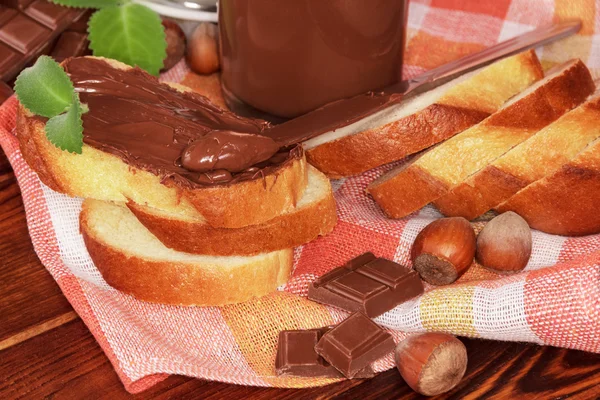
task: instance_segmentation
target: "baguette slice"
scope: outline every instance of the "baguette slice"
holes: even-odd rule
[[[574,157],[592,141],[600,136],[600,97],[595,97],[557,120],[508,152],[483,169],[452,189],[449,193],[437,200],[435,204],[443,214],[450,216],[460,216],[470,219],[475,218],[498,205],[528,185],[555,171]]]
[[[589,93],[589,72],[581,61],[573,60],[558,68],[545,78],[511,100],[496,113],[477,125],[425,152],[410,162],[392,170],[371,183],[367,189],[388,216],[395,218],[402,218],[445,195],[451,189],[514,147],[582,102]]]
[[[195,189],[186,189],[162,184],[160,177],[149,172],[128,165],[118,157],[84,144],[82,154],[74,154],[58,149],[47,138],[44,131],[44,123],[20,105],[17,117],[17,134],[24,159],[46,185],[59,192],[72,196],[119,202],[131,201],[167,211],[183,213],[191,217],[204,219],[213,226],[233,228],[262,223],[293,208],[306,187],[307,179],[305,158],[303,154],[265,177],[226,185],[219,185]],[[131,69],[131,67],[117,61],[104,59],[117,69]],[[176,90],[185,91],[189,89],[176,85]]]
[[[83,204],[80,220],[81,231],[90,256],[108,284],[141,300],[162,303],[182,305],[219,305],[241,302],[270,293],[288,280],[293,262],[293,249],[288,249],[265,253],[250,257],[221,257],[194,255],[168,249],[140,223],[127,208],[110,203],[86,198]]]
[[[400,104],[392,106],[374,115],[346,127],[319,136],[304,143],[309,162],[331,177],[336,178],[357,174],[381,165],[398,160],[422,150],[461,132],[479,122],[500,108],[505,101],[543,77],[543,71],[534,51],[528,51],[500,61],[460,77],[444,85],[406,100]]]
[[[552,174],[529,185],[497,207],[498,212],[513,211],[521,215],[529,224],[533,228],[547,233],[568,236],[586,235],[600,233],[600,139],[596,139],[574,158]],[[597,119],[595,129],[599,129]]]
[[[309,165],[308,176],[308,185],[294,210],[276,217],[260,225],[252,225],[237,229],[215,228],[202,221],[162,211],[133,203],[128,203],[129,208],[144,226],[150,230],[164,245],[175,250],[196,254],[215,255],[250,255],[295,247],[331,232],[337,222],[336,205],[329,179],[315,168]]]

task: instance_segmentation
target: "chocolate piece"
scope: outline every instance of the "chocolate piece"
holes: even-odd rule
[[[44,0],[18,1],[5,1],[0,5],[0,79],[6,82],[10,81],[25,67],[32,64],[40,54],[50,54],[56,39],[69,24],[84,14],[86,10],[63,7]],[[76,54],[66,56],[64,52],[61,57],[72,56]]]
[[[418,274],[410,268],[382,258],[377,258],[371,253],[366,253],[329,272],[312,282],[309,287],[308,296],[310,300],[340,308],[351,312],[360,311],[373,318],[382,314],[410,299],[423,293],[424,288]]]
[[[31,51],[44,44],[47,37],[51,34],[50,30],[44,27],[27,16],[22,14],[17,14],[17,15],[0,28],[0,40],[22,53],[26,53]]]
[[[258,179],[301,157],[303,153],[300,146],[285,149],[286,159],[281,163],[273,163],[268,160],[257,164],[260,170],[251,173],[230,171],[232,178],[228,181],[222,181],[227,175],[220,172],[215,176],[187,170],[181,164],[180,156],[187,146],[212,131],[219,130],[248,133],[258,135],[269,125],[263,121],[243,118],[216,106],[203,96],[192,92],[182,93],[164,84],[160,84],[156,78],[137,68],[122,70],[114,68],[105,61],[91,58],[72,58],[65,61],[64,66],[82,102],[87,104],[89,111],[82,116],[84,131],[84,143],[117,156],[130,165],[158,175],[164,183],[191,188],[214,184],[228,184],[241,180]]]
[[[315,347],[315,351],[345,376],[351,378],[368,365],[393,351],[395,346],[392,336],[386,332],[363,313],[358,312],[351,315],[341,323],[323,335]]]
[[[332,327],[325,327],[321,328],[304,330],[289,330],[280,332],[279,337],[277,353],[275,363],[276,375],[281,376],[315,377],[330,378],[342,378],[341,373],[332,366],[322,357],[316,353],[315,348],[322,335],[332,329]],[[370,366],[366,366],[365,368],[356,374],[355,378],[368,378],[375,375]]]
[[[11,96],[12,96],[13,92],[12,88],[4,82],[0,81],[0,104],[1,104],[5,101]]]
[[[276,374],[282,376],[321,377],[336,378],[340,377],[339,372],[320,356],[316,353],[315,347],[322,335],[330,329],[326,327],[317,329],[303,330],[295,330],[281,331],[279,335],[278,347],[275,364]]]
[[[87,10],[75,18],[71,24],[67,27],[66,31],[71,32],[87,33],[88,27],[88,22],[91,16],[95,10]]]
[[[256,164],[270,159],[279,150],[280,146],[270,138],[262,135],[215,130],[196,140],[185,148],[182,154],[182,166],[190,171],[205,172],[217,169],[224,169],[231,172],[240,172]]]
[[[62,6],[51,3],[45,0],[36,0],[25,9],[25,14],[49,28],[54,30],[58,28],[62,25],[65,25],[69,22],[67,18],[73,10]]]
[[[88,47],[89,42],[86,34],[75,32],[69,32],[71,31],[62,33],[52,51],[51,55],[58,63],[70,57],[76,57],[84,55]]]

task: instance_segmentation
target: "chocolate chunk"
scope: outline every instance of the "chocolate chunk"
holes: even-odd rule
[[[66,30],[76,32],[83,33],[87,33],[88,25],[89,20],[94,10],[88,10],[82,14],[81,14],[74,19],[72,23],[68,26]]]
[[[87,35],[82,33],[74,32],[64,32],[59,38],[51,54],[51,55],[57,62],[61,62],[67,58],[72,57],[76,57],[84,55],[88,47]]]
[[[363,313],[358,312],[353,314],[337,326],[322,335],[315,348],[316,352],[345,376],[349,378],[355,377],[357,373],[371,363],[392,352],[395,346],[392,336],[386,332]]]
[[[377,258],[371,253],[366,253],[329,272],[314,281],[309,287],[308,296],[310,300],[340,308],[350,312],[360,311],[373,318],[382,314],[410,299],[423,293],[424,288],[418,274],[410,268],[382,258]]]
[[[3,0],[0,9],[0,79],[6,82],[10,81],[24,68],[32,64],[40,54],[51,54],[56,39],[61,33],[66,28],[74,21],[79,19],[87,10],[63,7],[44,0],[11,1]],[[77,46],[77,53],[62,57],[76,56],[81,54]]]
[[[45,0],[35,0],[30,6],[25,9],[25,12],[28,16],[51,29],[56,29],[60,26],[67,23],[67,18],[73,10],[49,2]]]
[[[281,331],[279,335],[278,347],[275,364],[276,374],[280,376],[317,377],[330,378],[341,378],[342,374],[332,366],[322,357],[316,353],[315,347],[322,335],[332,329],[332,327],[325,327],[321,328],[304,330],[293,330]],[[365,368],[356,374],[355,378],[368,378],[374,376],[373,370],[367,365]]]
[[[26,53],[35,49],[39,46],[45,43],[45,39],[51,34],[51,31],[25,15],[21,14],[17,14],[17,15],[0,28],[0,40],[1,40],[21,53]]]

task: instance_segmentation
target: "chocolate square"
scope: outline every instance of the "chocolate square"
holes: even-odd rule
[[[359,312],[353,314],[340,324],[324,334],[315,347],[315,351],[345,376],[351,378],[372,362],[386,355],[394,350],[395,344],[391,335],[385,331],[364,314]]]
[[[72,10],[66,7],[51,3],[45,0],[35,0],[30,6],[26,8],[25,13],[31,18],[53,30],[59,27],[60,25],[65,23],[66,19]]]
[[[16,16],[0,28],[0,40],[1,40],[18,51],[25,54],[32,51],[48,40],[48,38],[51,34],[50,30],[42,26],[23,14],[17,14]]]
[[[51,55],[57,62],[61,62],[65,59],[71,57],[76,57],[84,55],[87,50],[89,42],[88,42],[86,34],[75,32],[64,32],[59,38],[51,54]]]

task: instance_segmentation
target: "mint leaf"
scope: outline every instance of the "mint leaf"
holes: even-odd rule
[[[15,92],[21,104],[35,114],[51,118],[65,111],[72,104],[72,96],[74,92],[74,87],[68,76],[61,66],[48,56],[40,56],[34,65],[22,71],[19,75],[15,83]]]
[[[119,5],[124,3],[129,0],[49,0],[53,3],[69,7],[84,8],[102,8]]]
[[[50,142],[60,149],[79,154],[82,154],[83,138],[83,125],[81,117],[82,113],[82,108],[77,94],[73,92],[72,103],[66,113],[52,117],[47,122],[45,127],[46,135]]]
[[[154,75],[158,75],[166,55],[166,45],[165,33],[159,15],[147,7],[137,4],[129,3],[119,7],[107,7],[96,12],[90,19],[88,26],[90,45],[94,55],[115,59],[132,66],[138,66]]]

